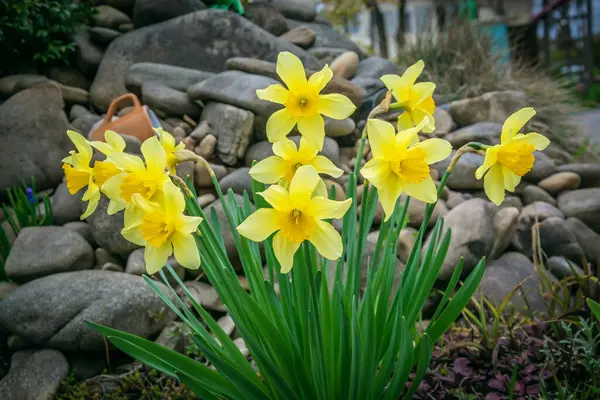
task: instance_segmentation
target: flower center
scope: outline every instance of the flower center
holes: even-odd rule
[[[299,106],[301,107],[305,107],[307,105],[308,101],[308,100],[305,96],[301,96],[298,101]]]
[[[128,203],[131,203],[131,198],[134,193],[138,193],[146,199],[150,199],[156,191],[156,186],[150,182],[146,181],[136,174],[132,173],[128,173],[124,177],[120,187],[120,197]]]
[[[69,193],[72,195],[76,194],[78,191],[89,184],[90,172],[85,170],[77,169],[64,162],[62,167],[64,171],[66,179],[66,183]]]
[[[301,242],[310,238],[310,232],[314,229],[316,222],[314,218],[297,209],[293,209],[289,214],[282,216],[280,221],[281,231],[284,234],[291,240],[297,242]]]
[[[498,162],[507,168],[515,174],[519,176],[523,176],[532,169],[534,162],[534,157],[533,152],[535,149],[533,145],[523,141],[516,140],[500,146],[497,157],[498,158]]]
[[[425,159],[426,154],[423,149],[417,148],[409,150],[404,158],[398,162],[391,162],[390,168],[397,176],[407,183],[418,183],[430,175],[430,169]]]
[[[302,116],[309,116],[314,114],[317,112],[318,98],[318,94],[309,93],[303,92],[305,93],[290,93],[288,100],[285,105],[292,114],[297,117]]]
[[[175,228],[174,224],[166,222],[163,215],[156,213],[151,213],[145,215],[142,223],[140,227],[143,238],[154,247],[160,247],[169,241],[172,235],[175,231]]]
[[[106,181],[121,172],[113,163],[105,161],[95,161],[93,169],[94,176],[94,180],[97,185],[101,187]]]

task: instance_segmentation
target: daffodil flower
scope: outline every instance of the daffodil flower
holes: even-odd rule
[[[107,156],[116,153],[122,153],[127,145],[121,135],[116,132],[111,130],[106,130],[104,136],[106,141],[92,141],[91,145],[99,151]]]
[[[450,143],[441,139],[429,139],[418,143],[418,133],[428,122],[427,117],[418,126],[396,133],[392,124],[378,119],[369,119],[367,123],[367,132],[373,158],[367,162],[361,170],[362,176],[367,179],[377,188],[380,201],[385,213],[385,222],[390,218],[394,210],[396,202],[402,192],[427,203],[434,203],[437,199],[437,192],[435,184],[430,174],[429,164],[435,163],[448,157],[452,150]]]
[[[298,168],[304,165],[312,165],[319,174],[326,174],[336,178],[342,175],[343,171],[335,166],[329,159],[322,155],[318,155],[319,149],[310,144],[305,138],[301,138],[298,149],[294,142],[288,138],[284,138],[273,145],[273,151],[275,155],[268,157],[254,165],[249,172],[254,180],[267,184],[273,184],[278,183],[282,186],[287,187],[291,181]]]
[[[282,274],[290,271],[293,265],[293,258],[301,243],[308,239],[322,256],[330,260],[337,260],[342,254],[343,249],[340,235],[331,225],[323,220],[333,218],[342,218],[350,206],[351,198],[344,201],[334,201],[322,196],[312,197],[321,180],[316,170],[311,166],[307,165],[298,168],[289,186],[289,190],[274,184],[264,191],[259,193],[273,208],[260,208],[236,228],[242,236],[257,242],[264,241],[274,232],[278,232],[273,236],[273,247],[275,255],[280,264]]]
[[[159,137],[160,143],[166,153],[166,157],[167,167],[171,174],[176,174],[175,166],[181,161],[173,154],[177,151],[185,149],[185,143],[180,143],[176,145],[176,141],[174,137],[168,132],[161,128],[155,128],[154,130]]]
[[[333,76],[333,72],[327,65],[320,71],[315,73],[307,80],[305,71],[301,60],[290,52],[281,52],[278,56],[276,68],[278,74],[287,87],[287,89],[280,84],[274,84],[262,90],[257,90],[258,98],[284,105],[284,108],[272,114],[267,122],[266,131],[269,141],[273,143],[277,142],[289,134],[296,124],[300,133],[316,148],[322,149],[325,134],[324,127],[324,121],[321,114],[334,119],[344,119],[348,117],[355,111],[356,107],[346,96],[339,94],[319,94]]]
[[[484,177],[484,190],[491,201],[498,206],[502,203],[505,197],[505,190],[513,192],[523,176],[532,169],[535,159],[533,154],[534,150],[544,150],[550,143],[549,139],[538,133],[519,134],[519,130],[535,115],[535,109],[528,107],[520,110],[508,117],[503,126],[501,136],[501,144],[487,148],[483,165],[478,168],[475,175],[478,180]]]
[[[88,202],[86,209],[80,218],[85,219],[95,211],[101,196],[100,190],[94,179],[94,170],[90,165],[93,153],[90,143],[80,134],[69,129],[66,133],[77,149],[70,151],[70,155],[63,159],[63,168],[65,175],[67,188],[70,194],[74,195],[82,189],[87,186],[87,189],[81,199]]]
[[[182,193],[171,181],[165,183],[161,189],[162,196],[159,202],[149,201],[139,193],[134,193],[131,199],[133,203],[140,212],[130,213],[125,220],[125,225],[121,233],[128,240],[141,246],[145,246],[144,257],[148,274],[154,274],[164,266],[169,256],[173,253],[178,263],[189,269],[198,269],[200,265],[200,255],[193,235],[198,226],[202,222],[202,218],[183,215],[185,208],[185,201]]]
[[[435,103],[432,96],[436,86],[433,82],[425,82],[415,83],[417,79],[421,74],[424,68],[424,62],[420,60],[406,70],[402,76],[394,75],[390,74],[384,75],[380,78],[387,88],[391,90],[396,102],[391,105],[391,108],[402,108],[404,111],[398,119],[398,130],[401,131],[417,126],[427,117],[429,122],[421,129],[426,133],[431,133],[435,131],[435,122],[433,115],[435,108]]]
[[[170,181],[167,169],[167,157],[165,151],[156,137],[152,137],[142,143],[141,151],[146,163],[139,157],[124,153],[113,153],[107,158],[123,171],[119,174],[108,179],[102,186],[102,191],[111,201],[106,212],[110,215],[122,210],[132,203],[132,196],[137,193],[146,200],[156,200],[154,196],[159,195],[165,183]]]

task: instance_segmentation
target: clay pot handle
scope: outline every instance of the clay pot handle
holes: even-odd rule
[[[118,97],[112,101],[104,119],[104,123],[110,122],[112,118],[118,109],[122,106],[124,102],[128,100],[132,102],[134,109],[141,108],[141,105],[136,95],[132,93],[127,93]]]

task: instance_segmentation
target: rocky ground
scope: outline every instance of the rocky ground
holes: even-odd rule
[[[157,340],[174,348],[182,347],[181,326],[141,277],[145,270],[143,251],[120,235],[124,215],[107,216],[105,200],[87,221],[78,220],[82,210],[80,195],[70,196],[64,183],[60,161],[71,147],[65,132],[72,128],[86,135],[101,118],[113,98],[130,90],[159,115],[162,126],[196,153],[210,160],[224,191],[231,189],[239,195],[250,188],[249,165],[272,154],[265,132],[266,119],[279,106],[258,99],[254,91],[276,82],[275,63],[279,51],[292,51],[314,72],[328,62],[335,74],[326,91],[346,94],[359,108],[350,119],[326,121],[326,138],[323,153],[348,173],[360,161],[356,159],[357,141],[366,116],[385,92],[379,77],[387,73],[399,74],[403,71],[391,61],[369,55],[315,14],[312,1],[280,0],[248,4],[245,18],[229,11],[207,9],[200,0],[105,0],[94,17],[94,25],[80,30],[76,40],[79,49],[74,66],[50,68],[44,75],[25,73],[0,79],[0,192],[33,176],[50,197],[56,226],[29,227],[11,239],[12,247],[5,271],[12,282],[0,282],[0,398],[51,398],[70,370],[82,379],[97,376],[107,365],[105,341],[84,325],[86,319]],[[445,217],[446,226],[452,229],[452,240],[440,279],[448,280],[459,258],[464,257],[464,272],[469,272],[483,255],[490,260],[481,285],[488,297],[499,300],[526,278],[530,278],[514,299],[516,307],[525,307],[524,292],[531,308],[543,312],[546,306],[539,290],[540,278],[533,265],[532,229],[536,228],[552,279],[560,279],[572,273],[569,263],[579,269],[600,259],[600,165],[576,163],[570,155],[554,145],[536,156],[535,167],[500,208],[492,205],[483,194],[483,182],[475,179],[474,171],[483,161],[480,155],[467,154],[459,162],[433,215]],[[447,139],[456,149],[470,141],[497,144],[504,119],[528,102],[523,92],[496,92],[437,106],[435,136]],[[212,287],[201,278],[174,264],[177,271],[192,287],[200,303],[221,317],[220,321],[232,334],[235,329]],[[192,176],[203,208],[214,208],[222,224],[226,222],[205,168],[182,164],[177,173]],[[412,199],[409,210],[410,224],[399,236],[398,269],[402,268],[423,215],[424,204]],[[342,197],[348,175],[327,182]],[[224,233],[225,247],[233,261],[237,255],[231,234]],[[127,136],[127,151],[139,154],[140,142]],[[439,178],[448,165],[449,160],[434,165],[433,176]],[[377,234],[372,232],[365,257],[374,248]],[[375,217],[376,226],[383,220],[382,208]]]

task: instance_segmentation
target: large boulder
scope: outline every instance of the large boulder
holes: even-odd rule
[[[20,185],[24,179],[27,183],[33,176],[38,189],[54,188],[62,181],[63,173],[61,159],[66,156],[71,146],[66,134],[69,124],[63,109],[64,105],[59,88],[53,85],[43,85],[33,87],[18,93],[0,105],[0,173],[0,196],[7,189],[15,185]]]
[[[499,91],[486,93],[481,96],[454,101],[450,105],[448,110],[456,123],[460,126],[472,125],[478,122],[492,122],[503,123],[512,114],[527,105],[527,97],[523,92],[515,91]]]
[[[163,64],[145,62],[132,65],[127,71],[125,79],[126,88],[140,97],[142,92],[141,88],[144,83],[151,82],[155,82],[174,89],[185,92],[191,86],[215,75],[214,73],[194,69],[186,68]]]
[[[157,333],[175,316],[153,290],[138,276],[118,272],[95,270],[87,270],[50,275],[30,282],[20,287],[0,303],[0,323],[5,329],[26,339],[36,345],[67,351],[105,351],[105,339],[88,327],[85,320],[119,329],[143,337],[148,337]],[[165,294],[169,295],[165,286],[160,283],[155,283]]]
[[[6,262],[5,269],[8,277],[16,281],[24,282],[55,273],[89,269],[93,267],[94,259],[93,249],[83,237],[73,231],[63,227],[55,226],[35,226],[22,229],[12,247]]]
[[[600,233],[600,188],[587,188],[565,192],[559,195],[558,200],[559,209],[564,212],[567,217],[574,217],[579,219],[595,231]]]
[[[136,0],[133,13],[133,21],[135,29],[150,25],[155,24],[166,20],[184,15],[192,12],[206,9],[206,5],[200,0]]]
[[[96,243],[101,247],[112,253],[123,254],[128,254],[140,246],[126,240],[121,234],[124,224],[124,210],[112,215],[107,215],[107,209],[109,202],[108,198],[102,196],[95,211],[87,220],[91,226],[92,235]]]
[[[110,44],[105,53],[90,90],[93,104],[102,109],[106,109],[113,98],[125,93],[125,72],[133,64],[141,62],[150,62],[166,64],[212,72],[224,71],[226,59],[238,56],[250,56],[271,61],[275,61],[279,52],[288,51],[295,53],[303,60],[306,66],[315,68],[319,66],[317,60],[305,51],[270,34],[246,19],[234,13],[223,10],[209,10],[198,11],[157,24],[132,31],[118,38]]]

